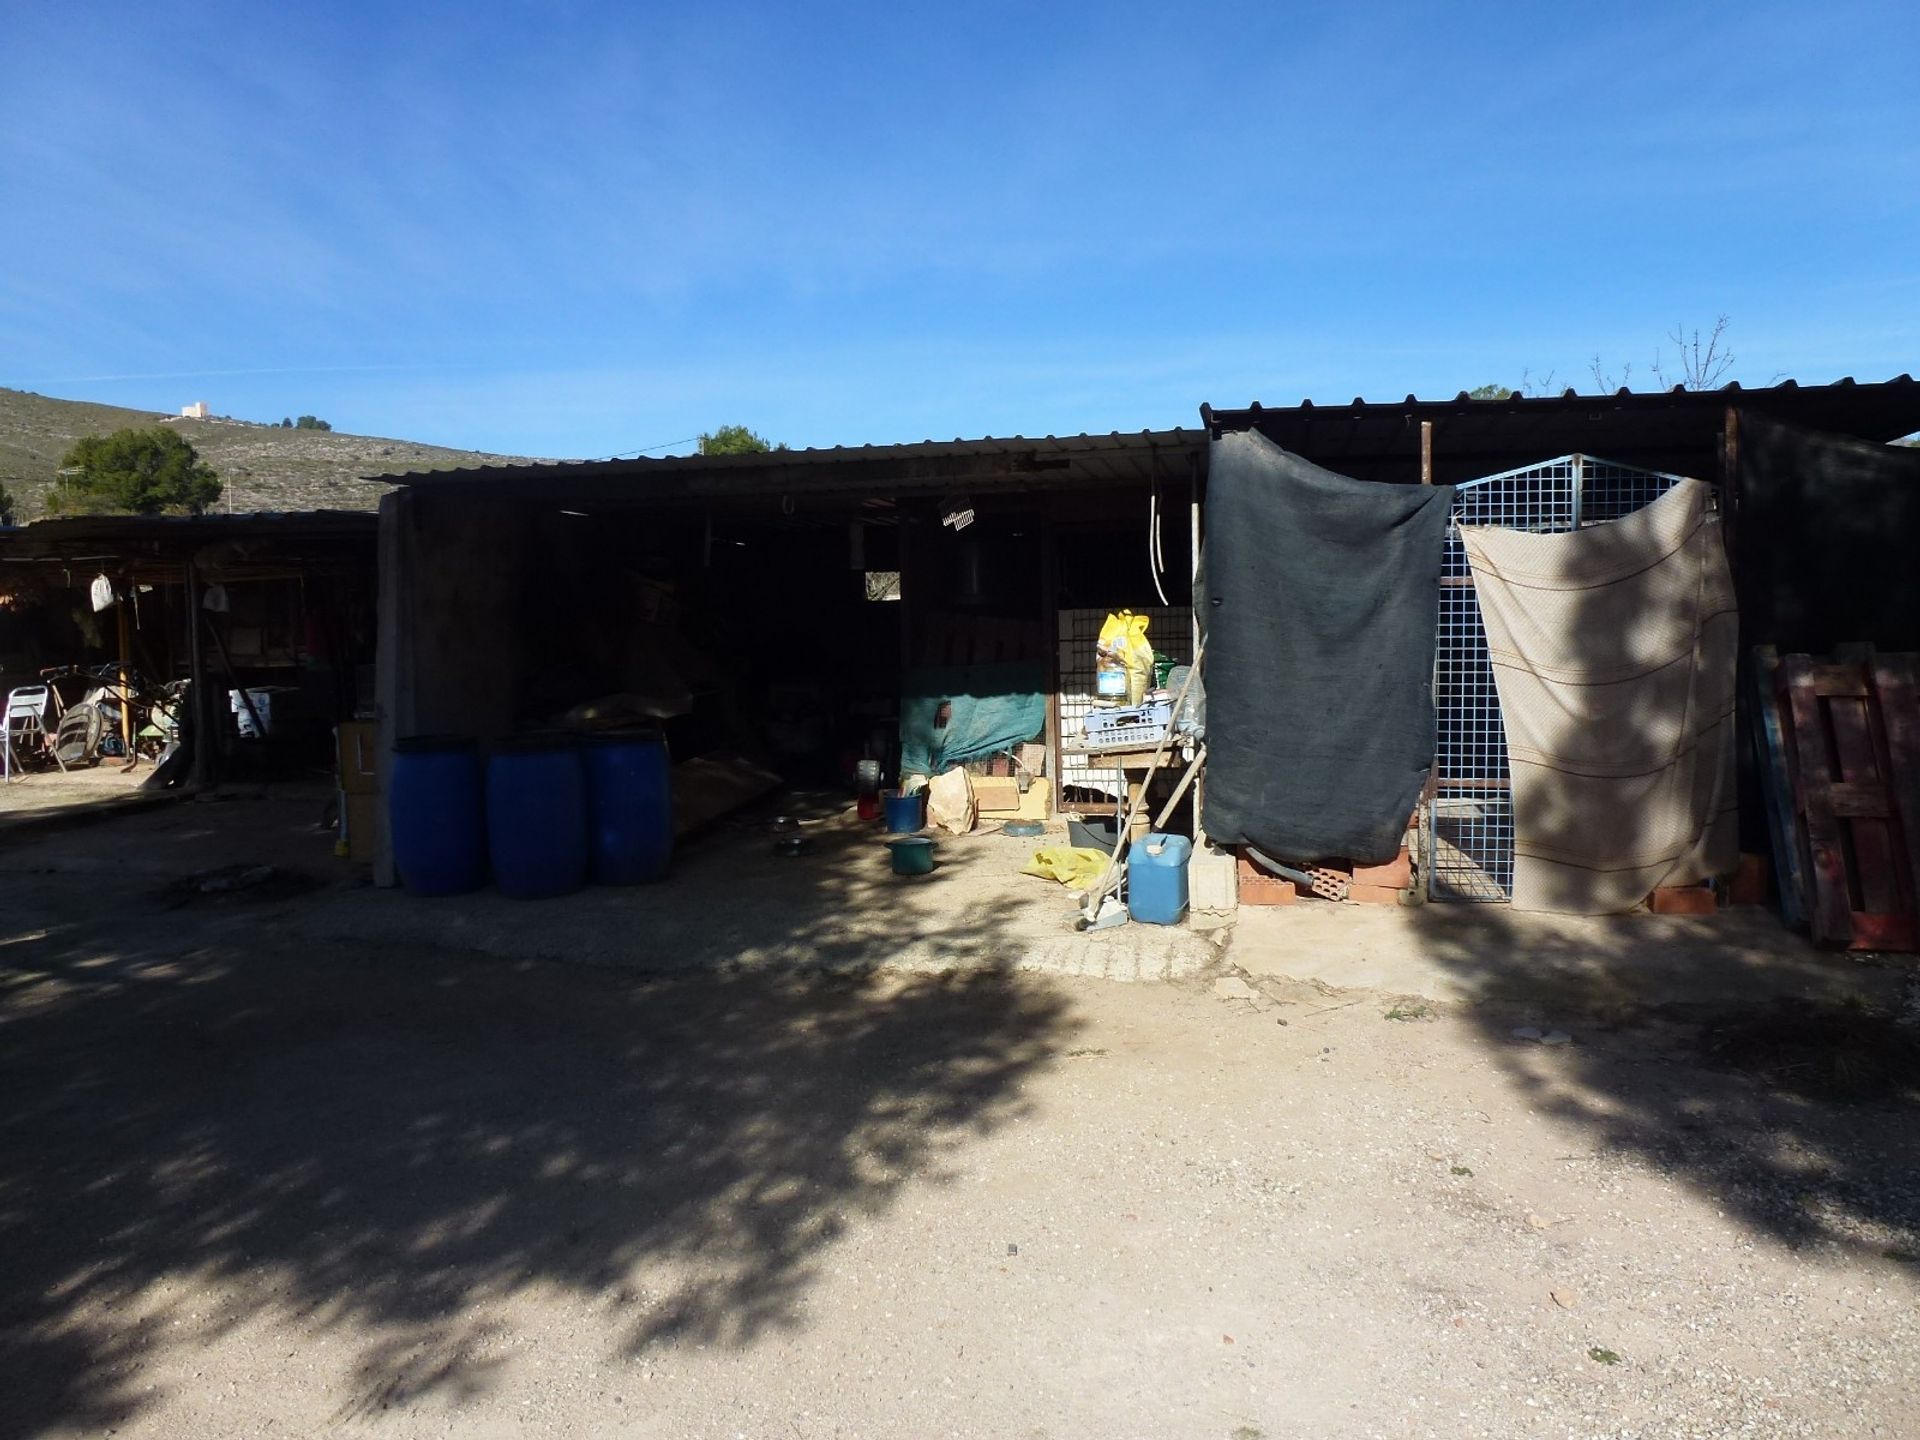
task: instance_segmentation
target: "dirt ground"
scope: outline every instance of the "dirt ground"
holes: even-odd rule
[[[1798,950],[1736,936],[1754,1003],[1706,987],[1670,1004],[1647,984],[1419,997],[1328,983],[1344,941],[1331,919],[1234,937],[1191,966],[1180,941],[1138,942],[1131,985],[1019,963],[1058,923],[1057,896],[1011,889],[991,836],[950,855],[949,891],[899,892],[855,849],[797,867],[746,831],[687,858],[669,887],[515,908],[479,899],[446,908],[362,889],[299,800],[187,804],[40,836],[8,835],[0,864],[0,1435],[1212,1436],[1910,1436],[1920,1380],[1920,1067],[1882,1008],[1904,1003],[1905,973],[1835,961],[1811,987]],[[1438,975],[1521,972],[1540,959],[1582,976],[1651,963],[1617,932],[1556,931],[1485,915],[1443,931],[1405,930]],[[265,864],[273,877],[232,890],[190,876]],[[919,959],[874,966],[898,942]]]
[[[0,788],[0,818],[141,797],[141,785],[153,772],[153,762],[143,759],[132,771],[125,770],[123,761],[107,760],[93,766],[65,771],[53,769],[17,773]]]

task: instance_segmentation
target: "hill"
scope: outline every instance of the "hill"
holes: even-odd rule
[[[280,511],[376,508],[385,487],[363,483],[358,477],[379,472],[520,463],[522,459],[384,438],[285,428],[224,418],[190,420],[155,412],[53,398],[0,387],[0,482],[15,495],[20,523],[46,515],[45,497],[64,454],[82,436],[163,423],[181,433],[220,477],[225,488],[218,511]]]

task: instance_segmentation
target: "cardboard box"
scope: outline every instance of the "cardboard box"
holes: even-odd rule
[[[1051,818],[1051,781],[1044,777],[1036,777],[1024,795],[1019,794],[1017,782],[1013,782],[1017,804],[1011,809],[998,809],[989,805],[977,779],[975,785],[982,816],[997,822],[1011,819],[1032,820],[1046,820]]]
[[[1017,812],[1022,797],[1016,779],[1011,776],[972,776],[971,783],[980,812]]]
[[[371,720],[341,721],[335,728],[336,750],[336,772],[340,789],[350,795],[372,795],[377,793],[377,724]]]
[[[378,819],[378,795],[342,791],[340,797],[340,838],[346,842],[348,856],[351,860],[370,863],[374,857]]]

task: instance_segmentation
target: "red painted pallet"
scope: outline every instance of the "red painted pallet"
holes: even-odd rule
[[[1920,711],[1919,656],[1870,655],[1862,661],[1838,663],[1795,654],[1782,660],[1777,676],[1795,809],[1805,853],[1809,917],[1814,942],[1839,949],[1915,951],[1920,945]]]

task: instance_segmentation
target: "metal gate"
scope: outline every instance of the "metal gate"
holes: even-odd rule
[[[1428,897],[1438,901],[1508,901],[1513,878],[1514,828],[1506,742],[1494,675],[1459,525],[1493,525],[1542,533],[1561,532],[1620,518],[1645,506],[1683,478],[1578,454],[1460,484],[1450,519],[1443,560],[1435,661],[1436,747],[1435,778],[1426,812]]]

